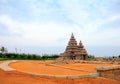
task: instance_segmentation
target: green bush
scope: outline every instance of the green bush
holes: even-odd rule
[[[56,55],[50,55],[46,54],[42,56],[34,54],[25,54],[11,53],[8,53],[4,54],[0,54],[1,61],[3,57],[3,59],[12,59],[15,60],[13,59],[20,60],[54,60],[60,56]]]

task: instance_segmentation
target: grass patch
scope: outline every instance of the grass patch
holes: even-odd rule
[[[9,58],[0,58],[0,61],[7,60],[12,60]]]

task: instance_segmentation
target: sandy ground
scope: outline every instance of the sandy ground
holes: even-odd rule
[[[93,64],[83,63],[80,63],[76,64],[64,64],[61,66],[65,66],[77,69],[84,70],[89,72],[96,73],[96,67],[99,66],[115,66],[112,64]]]
[[[0,61],[0,65],[2,62],[3,61]]]
[[[23,72],[13,71],[4,71],[0,69],[0,84],[120,84],[120,81],[117,81],[108,79],[100,78],[101,77],[95,78],[81,78],[71,79],[65,78],[67,79],[63,78],[53,78],[38,76],[34,76],[29,74],[21,73]],[[21,61],[23,62],[19,62],[11,64],[10,66],[17,68],[15,69],[30,71],[35,71],[35,74],[37,70],[37,73],[42,73],[38,71],[43,69],[40,68],[44,68],[48,67],[45,71],[45,73],[47,73],[50,71],[52,73],[55,71],[55,73],[61,72],[60,73],[62,72],[60,71],[56,71],[58,70],[61,70],[61,68],[55,67],[53,69],[53,66],[47,66],[44,64],[39,63],[39,61]],[[70,66],[75,68],[81,65],[75,65],[71,64],[69,65],[63,65],[68,67],[69,66]],[[44,62],[46,63],[50,63],[50,61],[46,61],[48,62]],[[52,71],[49,70],[52,70],[55,69],[57,70]],[[66,71],[62,73],[67,73],[67,71]],[[79,72],[75,72],[76,75]],[[73,72],[75,71],[71,70],[69,72],[73,71]],[[67,69],[63,69],[63,71],[65,70]],[[94,70],[93,71],[94,73]]]
[[[101,78],[85,78],[71,79],[54,78],[50,78],[44,77],[34,76],[27,74],[19,72],[13,71],[9,71],[7,72],[0,70],[0,84],[120,84],[120,82],[112,80],[105,79]]]
[[[57,66],[62,66],[71,68],[71,69],[68,69],[59,67],[51,66],[44,64],[43,64],[39,61],[21,61],[23,62],[18,62],[10,64],[10,67],[14,68],[19,71],[30,72],[37,74],[42,74],[57,75],[76,75],[87,74],[96,73],[95,67],[99,65],[100,66],[111,66],[111,64],[62,64]],[[50,62],[45,62],[48,63]],[[72,68],[73,70],[71,70]]]

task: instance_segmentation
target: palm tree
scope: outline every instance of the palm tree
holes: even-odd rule
[[[5,54],[3,53],[7,53],[7,48],[3,47],[1,47],[0,52],[0,53]]]

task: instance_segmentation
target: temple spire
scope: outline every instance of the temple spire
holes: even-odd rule
[[[71,35],[71,39],[74,38],[74,34],[72,33]]]
[[[71,37],[68,43],[69,46],[73,46],[71,45],[77,46],[77,42],[73,34],[72,32]]]
[[[83,48],[84,47],[81,40],[80,39],[79,46],[81,48]]]
[[[72,32],[71,36],[74,36]]]

